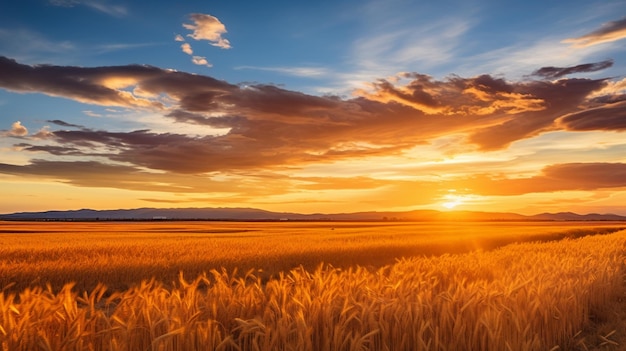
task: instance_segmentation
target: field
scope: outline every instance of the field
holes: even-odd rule
[[[333,222],[136,222],[120,223],[0,222],[0,344],[3,350],[459,350],[553,350],[618,349],[625,332],[619,328],[622,316],[614,311],[623,295],[625,230],[623,223],[492,222],[488,223],[411,223],[389,222],[363,223]]]

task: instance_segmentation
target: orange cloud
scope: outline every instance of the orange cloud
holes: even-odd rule
[[[435,81],[429,76],[418,74],[404,73],[403,78],[413,79],[407,85],[397,85],[392,81],[382,79],[372,84],[370,91],[363,89],[357,90],[355,94],[371,100],[386,103],[398,103],[432,115],[436,114],[445,115],[492,115],[497,113],[514,114],[531,111],[540,111],[544,109],[543,100],[528,93],[515,91],[515,87],[501,79],[495,79],[487,75],[466,79],[458,77],[453,77],[443,82]]]
[[[626,38],[626,17],[619,20],[608,22],[602,25],[602,27],[588,34],[575,38],[570,38],[563,41],[563,43],[567,43],[576,48],[582,48],[603,43],[617,41]]]
[[[460,181],[451,182],[450,185],[456,188],[464,188],[473,194],[486,195],[518,195],[534,193],[564,191],[605,189],[626,187],[626,164],[622,163],[566,163],[552,165],[545,167],[540,174],[532,177],[511,179],[484,175],[479,175]]]
[[[116,132],[81,127],[76,130],[50,130],[47,138],[22,146],[24,152],[47,152],[52,155],[75,156],[82,160],[94,158],[180,174],[199,174],[207,172],[244,170],[335,162],[343,160],[399,154],[440,137],[454,135],[459,144],[455,149],[500,150],[514,142],[555,130],[622,130],[625,107],[615,90],[606,90],[608,80],[571,78],[554,81],[508,81],[487,75],[468,78],[453,76],[441,81],[419,73],[405,73],[397,80],[378,80],[369,91],[350,99],[328,96],[314,96],[269,85],[236,85],[206,76],[136,65],[88,68],[67,66],[25,65],[0,56],[0,87],[13,91],[42,93],[97,105],[150,109],[162,118],[172,122],[226,129],[226,134],[201,137],[183,134],[159,133],[147,130]],[[63,127],[65,122],[60,121],[54,125]]]
[[[197,65],[202,65],[208,67],[212,67],[212,64],[207,61],[205,57],[199,56],[193,56],[192,58],[192,62]]]
[[[12,125],[11,129],[8,131],[7,135],[12,136],[24,136],[28,135],[28,129],[22,125],[20,121],[15,121]]]
[[[190,18],[194,24],[183,24],[183,27],[193,32],[187,36],[197,40],[205,40],[209,41],[211,45],[226,49],[230,49],[231,47],[230,42],[221,36],[227,32],[225,25],[216,17],[206,14],[195,13],[190,15]]]
[[[193,51],[191,45],[188,43],[183,43],[181,46],[182,51],[187,54],[189,55],[193,55]]]
[[[49,179],[80,187],[97,187],[184,194],[201,194],[218,193],[224,196],[233,195],[244,196],[249,199],[259,196],[277,195],[289,190],[285,185],[285,179],[278,176],[258,178],[253,174],[247,176],[245,180],[236,177],[224,176],[222,180],[216,180],[209,177],[189,177],[181,174],[147,172],[136,167],[123,165],[106,164],[95,161],[56,161],[34,160],[26,165],[13,165],[0,163],[0,174],[6,174],[24,177]],[[239,181],[232,181],[233,177]]]

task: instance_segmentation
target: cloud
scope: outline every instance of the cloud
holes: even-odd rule
[[[576,106],[584,102],[587,96],[594,91],[602,88],[605,84],[605,80],[575,79],[569,79],[552,82],[536,82],[524,83],[518,86],[524,93],[544,101],[545,108],[540,111],[529,111],[522,113],[516,118],[509,118],[505,121],[485,128],[481,128],[471,134],[468,140],[478,145],[481,150],[497,150],[505,147],[515,141],[532,137],[544,132],[558,129],[555,122],[559,117],[578,109]]]
[[[94,46],[93,51],[99,53],[106,53],[114,51],[134,49],[159,45],[162,43],[150,42],[146,43],[118,43],[102,44]]]
[[[620,40],[626,38],[626,17],[619,20],[611,21],[603,24],[602,27],[588,34],[579,37],[563,40],[563,43],[567,43],[576,48],[582,48],[604,43]]]
[[[181,194],[221,195],[226,203],[234,197],[244,201],[260,197],[267,197],[271,195],[281,195],[293,189],[285,185],[287,178],[279,175],[265,176],[253,173],[236,175],[225,173],[217,180],[209,176],[189,176],[181,174],[147,172],[137,167],[118,164],[109,164],[96,161],[56,161],[36,159],[25,165],[15,165],[0,163],[0,174],[5,174],[23,177],[53,180],[80,187],[97,187],[123,189],[137,191],[150,191]],[[60,155],[70,155],[73,150],[69,149],[57,149]]]
[[[580,73],[593,72],[608,68],[613,66],[613,60],[607,60],[603,61],[594,63],[582,64],[570,67],[543,67],[533,72],[532,75],[537,76],[543,77],[549,79],[553,79],[560,78],[564,76],[576,73]]]
[[[83,155],[83,153],[78,148],[72,147],[52,146],[48,145],[46,146],[42,146],[34,145],[26,143],[15,144],[14,146],[24,151],[35,152],[43,152],[58,156],[63,155],[70,155],[74,156]]]
[[[236,85],[207,76],[137,65],[97,67],[26,65],[0,57],[0,87],[8,90],[29,93],[40,93],[72,99],[83,103],[143,110],[149,109],[154,118],[204,128],[222,129],[220,134],[200,136],[187,134],[159,133],[149,130],[117,131],[97,130],[60,121],[49,121],[57,126],[78,128],[80,130],[51,130],[48,138],[35,142],[23,152],[72,152],[77,156],[173,173],[190,174],[288,167],[381,156],[398,155],[445,136],[453,137],[459,143],[453,150],[502,150],[514,142],[554,130],[605,129],[623,130],[620,121],[626,107],[611,100],[617,97],[616,85],[610,85],[606,79],[562,79],[555,81],[511,81],[487,75],[466,78],[453,75],[441,81],[420,73],[404,73],[392,78],[378,80],[351,98],[311,95],[270,85],[256,84]],[[602,123],[583,122],[596,120]]]
[[[126,7],[119,5],[113,5],[102,2],[92,1],[85,1],[84,3],[85,5],[103,13],[116,17],[122,17],[127,15],[128,11]]]
[[[567,130],[574,131],[588,131],[595,130],[618,131],[626,131],[626,97],[622,101],[605,106],[586,110],[570,114],[559,119],[559,123]]]
[[[10,136],[15,136],[20,137],[28,135],[28,129],[24,126],[22,125],[20,121],[17,121],[13,123],[11,128],[6,134]]]
[[[182,35],[178,34],[177,34],[174,39],[175,41],[180,42],[184,42],[185,40]]]
[[[226,32],[225,26],[216,18],[209,15],[197,14],[189,15],[196,25],[185,24],[182,26],[193,31],[193,33],[188,35],[190,37],[197,40],[206,40],[210,41],[212,45],[228,49],[231,47],[228,41],[220,36]],[[181,46],[182,51],[186,54],[192,56],[191,61],[196,65],[211,67],[213,66],[204,56],[194,55],[194,51],[189,43],[184,42]],[[184,37],[177,35],[174,40],[181,42],[184,41]]]
[[[381,11],[388,11],[388,9],[380,9],[367,15],[370,21],[366,25],[367,30],[361,38],[353,43],[351,50],[352,64],[356,66],[358,74],[366,76],[370,79],[397,72],[397,67],[435,67],[447,63],[455,56],[455,52],[472,25],[466,12],[463,16],[451,17],[445,16],[435,21],[415,21],[413,16],[410,21],[397,18],[396,24],[403,24],[403,26],[396,26],[381,20]],[[398,17],[396,12],[388,17]]]
[[[80,128],[84,128],[83,126],[69,123],[66,122],[61,120],[47,120],[48,123],[50,123],[64,127]]]
[[[80,3],[80,0],[49,0],[49,3],[52,5],[57,6],[68,7],[72,7]]]
[[[206,58],[201,56],[193,56],[192,58],[192,62],[197,65],[202,65],[208,67],[212,67],[212,64],[208,62]]]
[[[274,72],[289,75],[301,77],[313,77],[326,76],[330,74],[330,72],[328,69],[320,67],[269,67],[247,66],[239,66],[234,69],[241,70],[245,69],[256,70]]]
[[[483,195],[519,195],[533,193],[580,190],[589,191],[600,189],[621,188],[626,187],[626,163],[565,163],[551,165],[544,168],[540,174],[532,177],[512,179],[495,179],[491,176],[484,175],[476,176],[466,180],[456,182],[455,186],[468,189],[471,193]]]
[[[187,54],[192,56],[193,52],[191,45],[188,43],[183,43],[181,46],[182,51]]]
[[[121,5],[112,5],[105,1],[87,0],[49,0],[49,4],[56,6],[69,7],[73,7],[77,5],[82,5],[93,9],[106,14],[116,17],[122,17],[128,15],[128,11],[126,7]]]
[[[53,133],[49,130],[49,126],[45,126],[31,136],[33,140],[44,139],[50,139],[52,136],[53,138]]]
[[[197,40],[204,40],[209,41],[211,45],[226,49],[230,49],[231,47],[230,42],[221,36],[227,32],[225,25],[216,17],[206,14],[195,13],[190,15],[190,18],[193,24],[183,24],[183,27],[193,32],[187,36]]]
[[[76,52],[78,49],[76,44],[70,41],[56,41],[48,38],[40,33],[28,29],[18,28],[4,29],[0,28],[0,40],[3,46],[3,51],[8,52],[12,52],[21,56],[30,56],[34,52],[43,54],[41,56],[49,58],[56,55],[65,54],[69,52]]]
[[[103,115],[92,111],[90,110],[83,110],[82,112],[86,115],[92,117],[103,117]]]
[[[532,111],[540,111],[544,109],[543,100],[539,99],[528,93],[514,91],[514,87],[503,80],[484,75],[471,79],[466,79],[453,77],[446,82],[436,81],[431,77],[426,75],[413,73],[404,73],[398,78],[407,78],[413,80],[405,85],[396,85],[393,81],[382,79],[372,84],[370,91],[361,89],[356,91],[357,95],[363,96],[369,99],[385,103],[393,102],[408,106],[428,114],[461,115],[484,115],[496,113],[513,114]]]
[[[162,108],[163,104],[157,101],[135,96],[131,93],[121,89],[131,84],[133,79],[141,77],[145,78],[164,71],[148,66],[127,66],[123,68],[109,68],[105,67],[97,68],[63,67],[43,65],[31,66],[20,64],[13,60],[0,56],[0,71],[7,72],[0,77],[0,85],[6,89],[21,92],[38,92],[53,96],[59,96],[90,104],[125,107]],[[132,72],[132,76],[127,74]]]

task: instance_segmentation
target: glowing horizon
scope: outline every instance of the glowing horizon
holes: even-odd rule
[[[536,0],[520,5],[524,10],[506,8],[480,1],[470,6],[461,1],[451,8],[411,1],[391,4],[375,1],[312,5],[256,4],[244,10],[233,4],[173,6],[158,0],[150,10],[128,2],[50,0],[42,4],[0,4],[0,72],[0,189],[5,200],[0,202],[0,213],[29,211],[155,207],[251,207],[275,211],[308,213],[323,212],[398,211],[420,209],[484,211],[534,214],[545,212],[610,213],[626,215],[626,48],[626,18],[614,15],[626,12],[626,4],[620,1],[586,2],[547,5]]]

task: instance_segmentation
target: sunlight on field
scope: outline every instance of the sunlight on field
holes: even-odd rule
[[[143,223],[0,223],[0,278],[0,344],[2,350],[452,350],[562,350],[615,345],[615,331],[605,333],[598,342],[584,338],[581,333],[594,320],[607,319],[622,292],[626,232],[616,223],[262,223],[155,222]]]
[[[156,282],[146,282],[128,291],[114,294],[105,300],[103,288],[96,288],[91,294],[79,295],[66,288],[56,294],[37,289],[23,292],[17,301],[13,295],[0,299],[0,341],[6,350],[29,350],[40,345],[42,349],[59,350],[81,349],[106,350],[148,349],[163,350],[274,350],[278,349],[301,350],[545,350],[568,346],[573,336],[582,329],[590,315],[606,314],[606,302],[615,298],[621,287],[623,247],[626,242],[626,236],[622,233],[559,242],[518,244],[494,251],[409,259],[371,271],[359,266],[345,270],[323,267],[313,272],[297,269],[264,283],[252,272],[237,276],[217,271],[191,282],[180,280],[177,287],[169,289]]]
[[[486,250],[518,241],[556,239],[620,227],[610,223],[555,223],[549,222],[527,223],[471,223],[457,222],[439,223],[427,222],[423,223],[293,222],[156,222],[86,223],[0,222],[0,287],[15,283],[10,291],[18,291],[30,286],[44,286],[49,282],[55,290],[73,281],[78,289],[89,290],[102,283],[115,290],[125,290],[142,280],[156,276],[166,284],[176,281],[180,270],[187,276],[195,276],[213,269],[240,270],[263,269],[263,279],[301,265],[310,270],[325,262],[339,268],[357,265],[376,267],[393,263],[399,258],[423,255],[437,255],[447,253],[461,253],[479,249]]]

